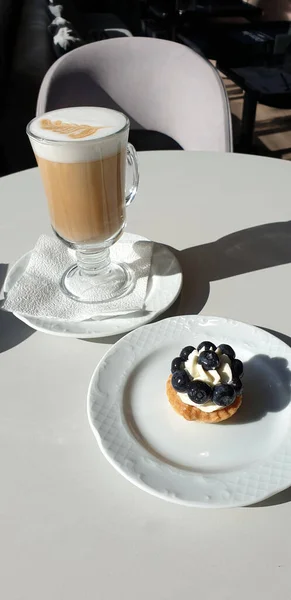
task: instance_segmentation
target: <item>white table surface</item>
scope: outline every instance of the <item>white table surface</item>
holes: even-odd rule
[[[100,452],[87,422],[86,395],[91,373],[113,340],[90,341],[61,338],[34,332],[10,315],[0,312],[0,404],[0,591],[2,600],[117,600],[152,600],[203,599],[207,600],[286,599],[290,597],[291,538],[289,528],[291,516],[291,490],[287,491],[255,507],[220,511],[192,509],[164,502],[134,487],[110,466]],[[228,316],[274,330],[291,343],[290,290],[291,268],[291,164],[283,161],[228,154],[173,152],[140,154],[141,185],[137,198],[128,211],[128,230],[176,247],[185,272],[184,291],[175,308],[177,314],[195,313]],[[0,263],[9,264],[32,247],[41,233],[50,231],[45,200],[38,173],[36,169],[0,179]]]

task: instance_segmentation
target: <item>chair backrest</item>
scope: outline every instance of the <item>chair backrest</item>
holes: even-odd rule
[[[153,38],[133,37],[111,39],[89,44],[72,51],[55,62],[46,74],[40,89],[37,106],[37,114],[68,106],[103,106],[120,110],[129,116],[133,128],[141,128],[166,134],[177,142],[186,150],[201,150],[232,151],[232,134],[229,104],[223,84],[216,70],[207,60],[187,47],[173,42]]]

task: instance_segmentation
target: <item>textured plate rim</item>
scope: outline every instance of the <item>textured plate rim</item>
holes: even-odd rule
[[[99,448],[106,459],[114,468],[120,474],[134,485],[144,491],[165,501],[190,507],[213,509],[224,508],[237,508],[249,506],[256,504],[284,491],[291,486],[291,474],[288,481],[267,492],[263,492],[259,494],[253,499],[243,501],[239,500],[228,503],[215,502],[208,503],[195,500],[189,500],[178,497],[166,495],[140,480],[129,472],[124,469],[110,454],[104,445],[102,437],[93,420],[91,408],[91,399],[96,378],[100,368],[108,356],[135,335],[137,331],[131,331],[107,351],[96,367],[90,381],[87,396],[87,414],[90,427],[97,441]],[[260,328],[245,322],[223,317],[203,315],[184,315],[182,316],[170,317],[159,322],[147,324],[138,329],[139,331],[151,328],[157,328],[169,321],[178,320],[195,320],[199,321],[208,320],[223,321],[247,328],[250,332],[256,330],[263,336],[270,339],[276,340],[279,347],[285,349],[285,357],[289,354],[289,362],[291,366],[291,350],[289,346],[274,335]],[[231,472],[233,474],[238,473],[240,470]],[[136,439],[134,444],[140,446]],[[198,473],[193,473],[194,478]],[[290,425],[290,435],[291,433],[291,423]]]

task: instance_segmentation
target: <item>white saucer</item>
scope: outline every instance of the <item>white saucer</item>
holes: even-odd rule
[[[94,372],[88,392],[88,418],[101,450],[110,463],[126,478],[140,488],[163,499],[190,506],[213,507],[233,507],[247,505],[260,501],[291,486],[291,391],[291,349],[275,337],[260,329],[228,319],[200,316],[184,316],[171,318],[138,329],[126,336],[108,351]],[[165,389],[172,359],[187,345],[196,345],[203,340],[231,344],[245,365],[243,404],[233,418],[219,424],[205,424],[201,422],[188,422],[175,413],[168,401]]]
[[[15,312],[14,315],[22,321],[37,330],[47,333],[61,336],[83,338],[91,338],[106,337],[130,331],[153,320],[170,307],[179,295],[182,285],[182,275],[180,266],[176,258],[168,248],[160,244],[154,243],[151,270],[148,283],[148,288],[144,310],[133,314],[99,319],[92,319],[80,322],[70,322],[53,319],[30,317]],[[31,253],[29,252],[20,258],[13,266],[7,276],[4,286],[4,292],[7,293],[23,273],[28,263]],[[146,240],[147,238],[136,235],[136,240]]]

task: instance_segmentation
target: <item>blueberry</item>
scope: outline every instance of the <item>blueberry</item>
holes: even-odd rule
[[[187,388],[190,382],[189,376],[185,370],[178,370],[173,373],[172,378],[172,385],[175,390],[183,393],[187,391]]]
[[[240,394],[242,390],[242,383],[240,379],[238,377],[237,379],[233,379],[233,382],[232,380],[231,385],[234,389],[237,395],[241,395]]]
[[[182,358],[181,357],[177,357],[175,358],[174,358],[171,364],[171,373],[174,373],[175,371],[182,370],[184,367],[184,362]]]
[[[209,350],[210,351],[204,351],[199,354],[198,360],[198,364],[202,365],[204,369],[204,370],[208,371],[209,370],[213,370],[218,368],[220,364],[220,360],[218,355],[213,351]]]
[[[180,357],[181,357],[183,361],[187,361],[189,356],[195,349],[193,346],[188,346],[184,348],[183,348],[181,352],[180,353]]]
[[[218,347],[219,350],[220,348],[221,353],[227,355],[230,359],[234,359],[235,357],[235,353],[232,347],[226,344],[220,344]]]
[[[235,390],[233,386],[228,384],[219,384],[214,387],[213,393],[213,397],[212,399],[215,404],[221,407],[226,407],[230,405],[234,402],[236,395],[236,394]]]
[[[204,348],[205,351],[211,350],[215,351],[216,349],[216,345],[211,342],[207,341],[204,341],[200,343],[197,348],[197,349],[199,353],[201,349]]]
[[[231,366],[233,377],[233,379],[237,379],[241,377],[243,374],[243,363],[238,359],[234,359],[232,362]]]
[[[197,380],[189,382],[188,391],[188,395],[189,399],[197,404],[204,404],[210,400],[212,396],[212,388],[206,383],[202,381]]]

